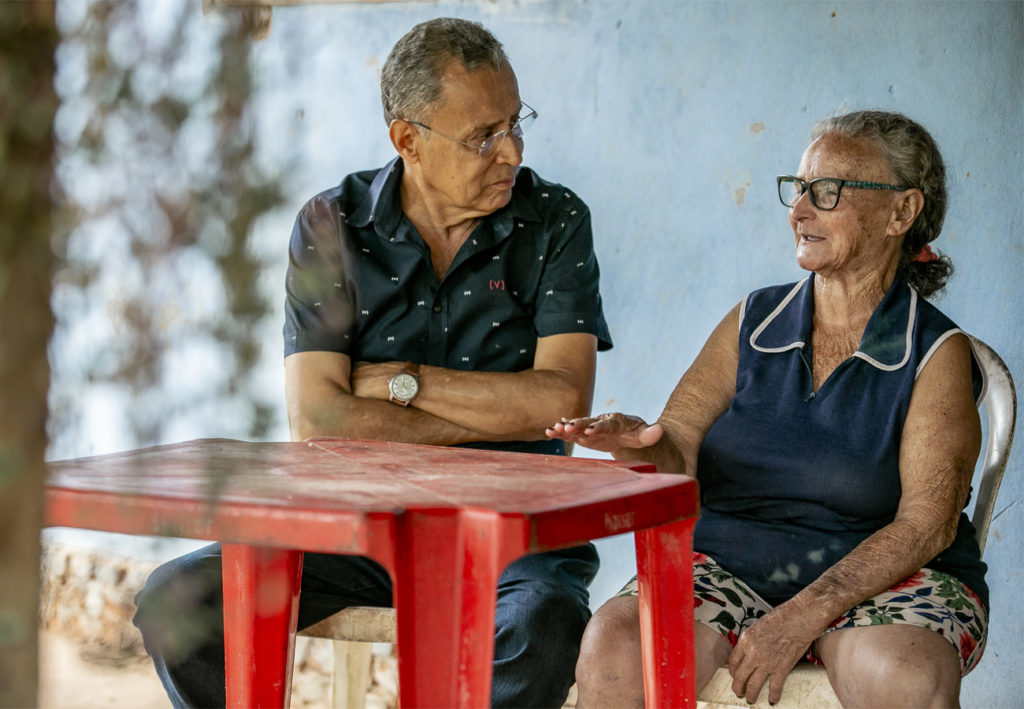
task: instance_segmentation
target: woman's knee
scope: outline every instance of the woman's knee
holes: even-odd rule
[[[842,704],[848,707],[893,706],[947,707],[959,705],[960,662],[952,643],[938,633],[921,627],[897,624],[846,629],[830,633],[818,641],[817,650],[825,665],[834,688]]]
[[[637,684],[642,700],[642,669],[638,603],[636,597],[617,597],[609,600],[597,611],[584,632],[576,674],[582,696],[588,689],[616,684],[633,686]]]

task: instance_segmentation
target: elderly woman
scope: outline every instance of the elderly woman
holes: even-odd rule
[[[965,333],[924,299],[942,289],[953,267],[928,246],[939,235],[946,205],[943,162],[933,139],[920,125],[897,113],[857,112],[819,122],[795,176],[778,177],[779,197],[788,209],[798,264],[812,274],[801,282],[754,291],[725,316],[676,387],[656,424],[618,413],[558,422],[547,435],[699,478],[703,509],[694,536],[696,686],[703,687],[718,666],[728,663],[735,693],[753,702],[768,681],[770,703],[778,702],[786,675],[803,658],[823,664],[844,707],[958,706],[960,678],[980,660],[987,627],[987,587],[973,528],[963,512],[981,439],[976,403],[982,379]],[[577,670],[580,707],[638,707],[643,701],[636,579],[597,611],[586,631]]]

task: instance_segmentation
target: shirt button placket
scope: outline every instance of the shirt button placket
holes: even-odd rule
[[[445,304],[445,296],[438,292],[434,297],[429,327],[429,363],[438,366],[447,366],[447,338],[448,314]]]

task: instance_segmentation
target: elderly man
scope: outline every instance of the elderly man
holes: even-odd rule
[[[591,405],[596,351],[612,346],[602,312],[587,207],[568,190],[521,168],[524,130],[537,114],[520,99],[516,77],[499,42],[479,24],[447,18],[418,24],[395,45],[382,70],[382,98],[390,139],[398,154],[385,168],[351,174],[337,187],[317,195],[301,209],[291,238],[284,334],[286,389],[292,437],[333,436],[562,454],[563,442],[547,440],[543,431],[552,419],[587,415]],[[582,631],[589,617],[587,587],[599,565],[594,547],[589,545],[514,561],[501,576],[498,590],[492,702],[495,707],[561,706],[570,686]],[[214,545],[159,568],[139,595],[136,622],[175,706],[224,705],[223,646],[220,600],[220,547]],[[349,605],[391,605],[391,583],[386,570],[368,558],[305,554],[298,624],[303,628]]]

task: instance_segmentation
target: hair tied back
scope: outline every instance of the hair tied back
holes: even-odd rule
[[[931,249],[930,244],[925,243],[912,259],[912,261],[920,263],[930,263],[938,260],[939,256]]]

